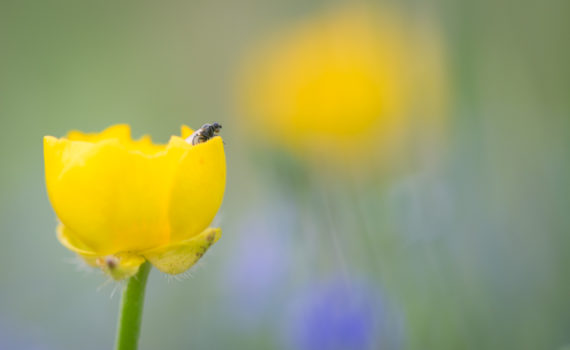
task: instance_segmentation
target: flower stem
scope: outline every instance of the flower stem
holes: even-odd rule
[[[145,289],[147,280],[151,267],[150,262],[146,262],[140,266],[138,271],[135,275],[128,279],[127,284],[123,291],[121,303],[115,348],[117,350],[137,350],[138,344],[144,301]]]

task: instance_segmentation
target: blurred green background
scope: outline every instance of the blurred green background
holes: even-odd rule
[[[225,234],[186,279],[170,279],[154,270],[149,281],[140,349],[565,349],[570,346],[570,93],[569,1],[537,2],[456,1],[398,2],[397,7],[417,20],[427,18],[441,26],[448,57],[447,69],[451,85],[448,125],[449,140],[443,161],[425,171],[419,168],[387,179],[341,179],[316,170],[289,153],[252,146],[240,125],[247,123],[235,109],[235,79],[239,63],[249,47],[270,33],[329,8],[334,3],[298,1],[19,1],[0,0],[0,283],[0,349],[110,349],[114,340],[120,285],[106,284],[104,275],[84,270],[55,238],[56,219],[46,195],[43,170],[42,136],[63,136],[68,130],[99,131],[115,123],[130,123],[135,137],[147,132],[163,143],[184,123],[196,128],[208,121],[222,122],[228,162],[228,181],[224,203],[216,221]]]

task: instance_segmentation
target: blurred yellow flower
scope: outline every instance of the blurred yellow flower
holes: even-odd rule
[[[305,21],[269,38],[268,43],[260,45],[246,56],[238,78],[238,103],[241,113],[252,122],[244,123],[251,126],[250,134],[266,136],[266,139],[292,150],[300,156],[341,164],[364,161],[371,162],[371,158],[401,157],[408,147],[418,140],[417,130],[423,133],[441,129],[447,98],[442,46],[436,33],[430,25],[407,20],[394,12],[378,11],[360,6],[354,9],[343,8]]]
[[[115,125],[98,134],[86,134],[76,131],[70,132],[66,138],[44,137],[44,152],[47,189],[51,203],[61,223],[58,229],[58,239],[64,246],[80,255],[91,266],[99,267],[117,280],[129,277],[137,272],[140,265],[146,260],[165,273],[178,274],[192,266],[221,235],[221,229],[209,227],[222,202],[225,186],[226,168],[223,142],[220,137],[215,137],[206,142],[194,146],[184,141],[193,131],[183,125],[181,138],[173,135],[167,145],[155,145],[147,135],[138,140],[131,140],[129,125]]]

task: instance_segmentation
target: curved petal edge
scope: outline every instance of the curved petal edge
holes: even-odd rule
[[[143,254],[146,259],[155,267],[162,272],[173,275],[182,273],[194,265],[206,252],[212,245],[218,241],[221,236],[221,228],[208,228],[201,233],[187,240],[150,250]]]

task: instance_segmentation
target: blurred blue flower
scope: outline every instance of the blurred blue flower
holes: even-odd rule
[[[257,328],[267,320],[264,316],[268,316],[275,311],[274,308],[280,306],[283,302],[276,302],[287,281],[291,260],[290,237],[294,229],[296,211],[290,203],[281,201],[274,201],[270,205],[255,207],[245,218],[234,236],[238,238],[232,243],[232,250],[226,272],[222,276],[222,289],[228,293],[223,299],[229,303],[230,314],[237,319],[230,321],[233,326]]]
[[[396,317],[392,317],[385,304],[379,291],[364,284],[340,279],[336,279],[312,286],[298,297],[292,304],[285,329],[287,347],[301,350],[374,349],[393,349],[398,348],[400,323]],[[389,328],[387,320],[394,323]]]

